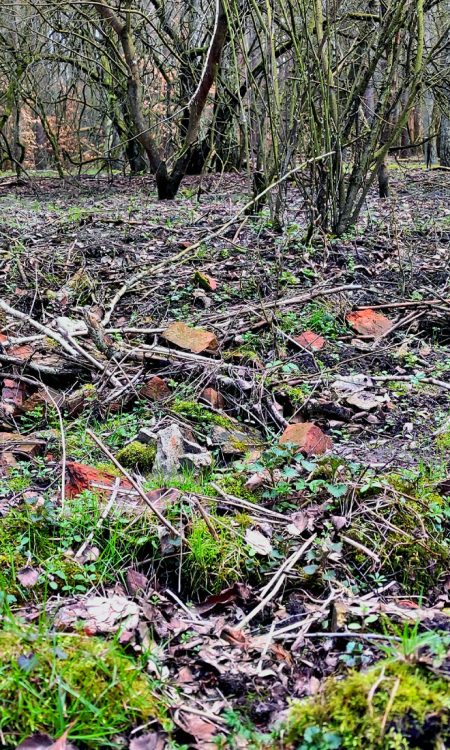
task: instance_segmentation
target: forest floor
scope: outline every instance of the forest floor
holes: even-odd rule
[[[247,180],[239,176],[209,177],[199,196],[197,179],[187,178],[176,201],[158,203],[151,179],[36,179],[17,186],[0,180],[0,744],[25,750],[110,747],[149,750],[190,748],[383,749],[449,747],[450,549],[450,178],[445,172],[395,166],[391,171],[392,197],[383,203],[372,193],[356,230],[339,239],[326,237],[305,247],[301,194],[291,187],[285,232],[275,233],[266,211],[257,217],[240,212],[250,196]]]

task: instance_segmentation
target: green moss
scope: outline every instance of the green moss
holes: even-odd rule
[[[310,395],[312,390],[310,385],[305,383],[304,385],[295,387],[287,385],[282,385],[282,391],[290,400],[294,406],[299,406],[304,403],[306,398]]]
[[[220,425],[226,428],[233,427],[235,423],[229,418],[224,415],[217,414],[208,409],[207,407],[194,401],[190,401],[175,399],[175,400],[171,407],[172,411],[188,419],[208,424]]]
[[[102,472],[109,474],[111,476],[116,476],[122,478],[124,474],[111,462],[99,462],[95,464],[95,468]]]
[[[244,523],[240,524],[241,528],[233,528],[230,522],[226,523],[218,523],[218,519],[210,513],[209,522],[215,531],[215,536],[203,518],[197,518],[193,520],[188,537],[189,552],[186,559],[186,565],[192,587],[199,587],[211,592],[217,592],[239,580],[259,580],[259,561],[250,556],[243,537]]]
[[[133,441],[128,445],[118,451],[116,455],[117,460],[126,468],[137,468],[145,472],[150,472],[153,466],[156,454],[156,443],[148,445],[141,443],[137,441]]]
[[[319,738],[327,733],[339,737],[339,743],[330,746],[350,750],[401,750],[410,747],[408,739],[410,734],[419,737],[428,717],[432,717],[439,731],[449,737],[448,728],[450,697],[447,682],[422,669],[400,661],[383,661],[364,673],[352,672],[344,680],[328,679],[322,695],[294,704],[288,723],[288,737],[296,748],[328,748],[327,743],[319,744]],[[307,740],[312,734],[316,734],[316,744],[310,744]],[[420,742],[414,742],[414,747],[422,746]],[[312,728],[317,728],[320,733],[312,732]]]
[[[5,480],[5,484],[9,491],[16,493],[23,492],[29,488],[29,478],[25,476],[12,476]]]
[[[227,494],[253,502],[257,502],[261,493],[253,491],[245,486],[247,480],[247,476],[238,473],[228,472],[219,477],[216,482]],[[248,450],[248,444],[245,449]]]
[[[87,748],[113,746],[113,735],[154,719],[164,722],[166,714],[164,701],[157,695],[154,685],[146,675],[144,669],[127,656],[117,644],[107,643],[100,639],[81,635],[58,635],[16,626],[18,630],[0,631],[0,728],[7,745],[15,745],[31,734],[42,732],[57,738],[72,722],[69,738]]]
[[[444,450],[450,449],[450,431],[448,431],[438,435],[436,439],[436,444],[439,449]]]

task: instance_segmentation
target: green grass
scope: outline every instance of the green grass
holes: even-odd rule
[[[79,634],[59,634],[27,627],[18,622],[12,622],[7,630],[0,631],[0,726],[3,742],[10,746],[15,745],[31,734],[42,732],[58,738],[72,723],[69,733],[70,740],[87,748],[117,747],[114,736],[137,725],[156,719],[167,724],[165,701],[158,694],[157,686],[146,675],[144,666],[129,657],[118,644]]]
[[[139,556],[155,555],[160,547],[155,523],[148,513],[141,514],[137,519],[128,515],[117,508],[111,510],[106,523],[95,529],[103,506],[98,496],[94,492],[86,491],[67,502],[64,511],[48,497],[41,495],[37,504],[33,498],[8,512],[2,520],[0,527],[0,597],[11,603],[57,592],[67,595],[83,594],[93,586],[115,582],[122,571],[135,562]],[[99,550],[98,559],[82,564],[73,556],[90,534],[94,527],[95,531],[91,544]],[[40,574],[36,585],[28,590],[22,587],[17,576],[18,570],[27,566],[37,569]]]

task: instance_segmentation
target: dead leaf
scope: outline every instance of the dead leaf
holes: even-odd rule
[[[166,736],[159,732],[149,732],[132,739],[129,744],[129,750],[164,750],[166,743]]]
[[[369,308],[370,309],[361,310],[349,313],[346,317],[346,319],[350,326],[356,330],[359,334],[375,339],[390,330],[393,324],[386,316]]]
[[[204,329],[191,327],[182,322],[174,322],[167,327],[161,335],[167,341],[183,349],[189,350],[194,353],[200,353],[205,351],[213,353],[218,352],[219,344],[215,334]]]
[[[36,408],[47,404],[53,407],[55,403],[60,407],[64,401],[64,395],[56,390],[47,387],[47,388],[38,390],[23,402],[21,409],[22,412],[27,412],[35,409]]]
[[[182,710],[175,712],[175,723],[179,726],[186,732],[191,735],[197,740],[210,740],[218,731],[216,726],[212,723],[195,714],[192,714]]]
[[[159,402],[164,401],[171,396],[171,390],[165,380],[158,376],[154,376],[144,384],[140,391],[140,396],[148,399],[152,401],[157,401]]]
[[[270,472],[266,469],[255,473],[250,476],[245,483],[245,488],[250,489],[254,489],[259,488],[271,480],[271,476]]]
[[[326,344],[326,340],[321,336],[312,331],[308,330],[303,332],[299,335],[293,337],[296,342],[301,346],[305,348],[310,350],[319,351],[324,348]]]
[[[240,599],[245,601],[249,598],[251,593],[249,588],[245,584],[239,583],[235,583],[233,586],[225,589],[218,594],[211,595],[203,602],[196,606],[196,611],[200,614],[204,614],[218,606],[222,606]]]
[[[218,285],[216,279],[205,273],[197,270],[194,275],[194,279],[197,284],[207,291],[215,291]]]
[[[126,573],[126,581],[128,590],[130,594],[134,596],[136,594],[140,591],[143,592],[148,588],[149,582],[146,576],[133,568],[129,568]]]
[[[40,575],[40,571],[36,569],[29,566],[27,566],[20,569],[17,573],[17,577],[21,585],[26,588],[31,588],[36,585]]]
[[[46,734],[35,734],[23,740],[17,747],[16,745],[16,750],[48,750],[53,744],[53,740]]]
[[[289,425],[284,432],[280,439],[280,444],[286,444],[290,443],[296,446],[307,455],[321,455],[332,448],[333,444],[331,439],[316,425],[310,422],[298,423],[300,424]]]
[[[259,531],[255,529],[246,529],[245,540],[247,544],[248,544],[255,553],[266,556],[271,554],[273,548],[270,540]]]
[[[331,521],[335,529],[338,531],[344,527],[347,523],[347,518],[344,516],[331,516]]]
[[[134,631],[138,625],[140,610],[139,605],[123,596],[115,595],[108,597],[92,597],[82,600],[78,600],[61,608],[58,612],[55,621],[56,626],[60,628],[71,628],[79,622],[83,623],[84,631],[89,634],[104,633],[114,633],[118,631]]]
[[[161,511],[177,502],[182,494],[179,489],[163,487],[149,491],[146,495],[155,508]]]
[[[66,740],[72,725],[72,723],[57,740],[53,741],[49,735],[45,734],[35,734],[22,741],[16,748],[16,750],[76,750],[76,746]]]

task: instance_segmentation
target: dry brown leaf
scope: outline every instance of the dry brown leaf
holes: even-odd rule
[[[217,352],[219,345],[215,334],[204,329],[191,327],[182,322],[174,322],[167,327],[161,335],[167,341],[183,349],[189,350],[193,353],[209,352],[213,353]]]
[[[333,445],[332,441],[315,423],[305,422],[288,426],[279,440],[281,444],[285,444],[289,443],[298,447],[301,451],[307,455],[320,455],[331,449]]]
[[[17,572],[17,577],[21,585],[26,588],[31,588],[36,585],[40,575],[40,571],[36,569],[29,566],[25,566]]]
[[[245,541],[251,548],[257,554],[265,556],[270,555],[273,549],[272,545],[269,539],[265,536],[259,531],[255,529],[247,529],[245,536]]]

